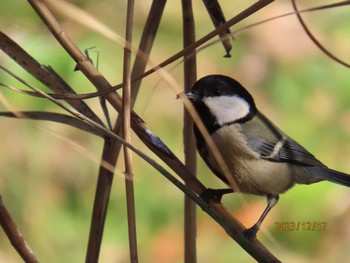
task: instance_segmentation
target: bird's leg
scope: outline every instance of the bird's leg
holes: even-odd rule
[[[214,189],[208,188],[202,192],[200,196],[201,199],[208,203],[209,200],[212,199],[217,200],[215,201],[221,202],[222,197],[224,194],[233,193],[233,191],[231,188],[219,189]]]
[[[257,233],[259,229],[261,224],[269,212],[277,203],[279,199],[279,195],[267,195],[267,206],[257,222],[250,228],[245,231],[244,231],[243,235],[249,240],[250,240],[256,237],[256,233]]]

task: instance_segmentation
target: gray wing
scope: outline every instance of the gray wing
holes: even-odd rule
[[[326,167],[313,155],[297,142],[290,138],[281,131],[262,114],[258,113],[252,120],[242,125],[243,132],[247,137],[247,141],[250,147],[261,156],[261,158],[277,162],[287,162],[305,166],[319,166]]]
[[[262,143],[262,148],[266,149],[261,151],[261,157],[268,159],[272,161],[283,162],[287,162],[294,163],[299,165],[308,166],[319,166],[326,167],[319,160],[302,146],[292,139],[287,137],[283,137],[281,141],[277,142],[277,144],[272,143],[268,142]],[[267,149],[271,149],[270,150],[268,155]]]

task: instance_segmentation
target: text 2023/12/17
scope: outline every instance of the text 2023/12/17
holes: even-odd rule
[[[275,224],[275,231],[326,231],[328,222],[324,221],[312,221],[314,222],[308,221],[276,221]]]

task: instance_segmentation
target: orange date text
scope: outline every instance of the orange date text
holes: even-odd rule
[[[327,222],[325,221],[276,221],[275,224],[275,231],[326,231],[327,227]]]

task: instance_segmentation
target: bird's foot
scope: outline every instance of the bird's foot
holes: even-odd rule
[[[259,228],[256,224],[254,225],[250,228],[249,228],[243,232],[244,237],[249,240],[251,240],[257,237],[256,236],[256,235],[259,229]]]

